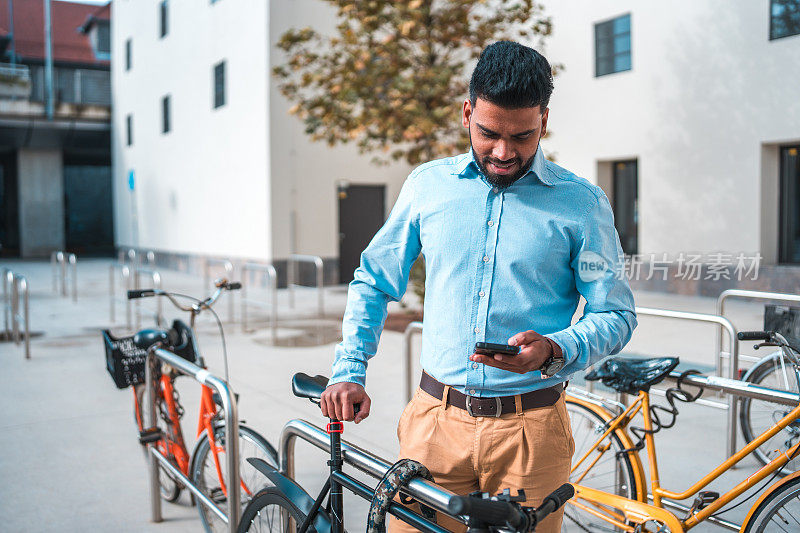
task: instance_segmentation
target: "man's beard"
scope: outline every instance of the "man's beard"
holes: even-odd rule
[[[487,156],[481,159],[476,155],[475,160],[477,165],[489,183],[495,186],[502,187],[506,187],[510,185],[526,174],[531,167],[535,157],[535,153],[530,159],[519,165],[517,172],[513,174],[503,175],[488,172],[488,163],[492,161],[500,161]],[[522,159],[516,158],[515,162],[520,163]],[[471,137],[471,130],[470,133],[470,142],[472,146]],[[502,163],[507,163],[510,161],[506,161]]]

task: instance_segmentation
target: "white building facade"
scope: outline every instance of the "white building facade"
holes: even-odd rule
[[[659,285],[671,289],[717,293],[722,286],[733,285],[797,291],[800,286],[800,246],[797,222],[800,218],[797,157],[800,138],[800,3],[795,0],[725,0],[658,2],[654,0],[575,0],[545,2],[553,21],[553,34],[545,46],[548,59],[565,67],[556,78],[548,125],[553,135],[542,144],[560,164],[604,188],[615,209],[616,222],[625,252],[639,254],[647,263],[667,256],[673,280]],[[729,281],[703,272],[698,280],[674,280],[680,257],[700,255],[707,267],[714,259],[735,264],[737,256],[762,257],[760,281],[739,284],[731,271]]]
[[[661,290],[716,291],[725,284],[796,291],[800,284],[800,186],[795,171],[800,135],[800,35],[793,34],[793,19],[777,21],[782,6],[799,0],[725,0],[658,2],[654,0],[552,0],[544,3],[555,28],[543,51],[550,60],[566,67],[556,77],[549,122],[550,137],[542,144],[558,163],[604,188],[613,204],[625,252],[658,259],[667,254],[671,270],[680,254],[702,254],[701,262],[718,253],[734,264],[738,255],[761,258],[760,281],[741,284],[724,278],[680,281],[651,279],[648,286]],[[346,282],[354,267],[341,250],[352,229],[344,229],[350,219],[372,232],[389,211],[410,168],[404,165],[376,166],[350,146],[332,148],[309,141],[269,73],[284,57],[274,43],[290,27],[333,28],[335,13],[319,0],[217,0],[209,3],[174,0],[114,0],[112,22],[113,144],[116,242],[170,257],[224,257],[281,264],[292,253],[317,255],[347,271],[339,278]],[[359,199],[344,210],[343,198]],[[357,218],[371,214],[368,223]]]
[[[289,104],[279,91],[270,71],[284,60],[282,52],[273,45],[288,28],[308,26],[332,28],[335,14],[321,2],[309,0],[221,0],[201,2],[150,0],[115,0],[112,5],[114,124],[113,144],[116,242],[121,246],[155,251],[158,257],[177,259],[173,264],[210,257],[271,262],[280,267],[291,253],[316,255],[325,259],[327,280],[336,282],[340,249],[339,210],[343,197],[357,198],[362,187],[369,192],[361,206],[348,204],[345,216],[367,215],[369,225],[381,224],[411,167],[402,165],[375,167],[369,155],[359,155],[353,146],[330,148],[323,143],[311,143],[298,119],[288,114]]]

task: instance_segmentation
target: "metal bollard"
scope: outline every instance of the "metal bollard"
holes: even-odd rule
[[[20,334],[19,321],[24,322],[24,332],[25,358],[30,360],[30,339],[29,316],[29,293],[27,280],[24,276],[18,275],[14,275],[13,293],[14,303],[14,324],[15,344],[19,345],[22,341]],[[24,295],[22,315],[20,313],[19,306],[20,292]]]

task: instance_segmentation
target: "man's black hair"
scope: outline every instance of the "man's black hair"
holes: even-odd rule
[[[516,109],[539,106],[542,114],[547,107],[553,90],[553,82],[551,66],[545,57],[532,48],[510,41],[498,41],[488,46],[482,51],[471,77],[469,88],[470,103],[474,108],[477,98],[481,98],[499,106],[509,109]]]

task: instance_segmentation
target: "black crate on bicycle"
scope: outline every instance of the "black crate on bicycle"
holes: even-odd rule
[[[133,342],[133,336],[115,338],[108,330],[102,330],[106,356],[106,367],[118,389],[122,389],[145,382],[145,371],[146,351],[137,347]],[[194,364],[197,360],[197,354],[196,345],[193,333],[187,325],[179,320],[175,320],[168,332],[170,346],[165,347],[177,355]]]
[[[800,307],[787,306],[781,305],[765,305],[764,318],[764,331],[775,331],[783,335],[792,346],[800,346]]]

